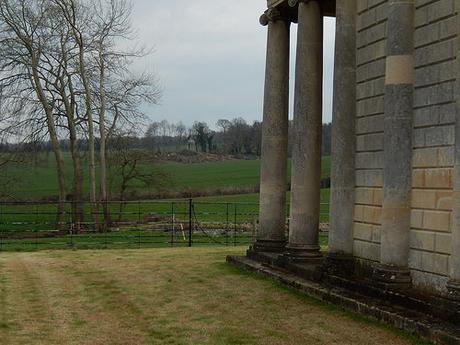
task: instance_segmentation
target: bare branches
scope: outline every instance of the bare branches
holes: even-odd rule
[[[74,193],[77,188],[75,182],[83,174],[78,170],[80,157],[78,139],[87,138],[90,156],[91,200],[96,201],[95,176],[95,132],[99,132],[101,171],[105,170],[106,160],[105,155],[107,139],[120,128],[131,128],[143,122],[142,103],[157,104],[162,94],[155,76],[147,73],[136,75],[131,72],[132,62],[151,53],[148,49],[136,45],[127,49],[135,40],[135,34],[130,21],[132,6],[128,0],[0,0],[0,138],[7,140],[30,140],[47,135],[51,139],[59,171],[63,172],[63,158],[59,142],[63,138],[69,139],[74,165]],[[101,199],[105,198],[105,175],[101,173]],[[61,196],[65,197],[63,176],[60,176]]]

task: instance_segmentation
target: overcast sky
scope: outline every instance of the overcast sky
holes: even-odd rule
[[[265,0],[164,0],[133,0],[133,26],[137,30],[140,41],[148,46],[154,47],[155,52],[136,67],[156,72],[164,91],[160,106],[146,108],[146,113],[152,121],[168,120],[173,122],[182,121],[188,126],[196,120],[205,121],[213,128],[218,118],[232,118],[241,116],[249,122],[262,119],[262,110],[266,44],[266,27],[260,26],[258,19],[266,7]],[[327,18],[325,22],[325,70],[324,123],[331,120],[331,102],[334,31],[334,19]],[[294,66],[296,32],[296,25],[292,25],[292,43],[291,66]],[[291,85],[294,80],[294,69],[291,67]]]

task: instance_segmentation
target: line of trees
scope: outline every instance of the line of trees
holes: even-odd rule
[[[207,123],[198,121],[194,122],[192,126],[186,127],[182,122],[174,123],[170,123],[166,120],[150,123],[143,139],[145,142],[145,147],[155,151],[177,151],[185,149],[202,152],[235,154],[260,155],[261,137],[261,122],[255,120],[252,124],[248,124],[243,118],[239,117],[230,120],[224,119],[219,119],[216,123],[217,130],[212,130]]]
[[[80,141],[85,140],[88,157],[89,195],[93,215],[100,204],[107,216],[107,141],[144,119],[139,107],[143,103],[157,103],[161,94],[157,80],[149,73],[135,74],[131,72],[131,63],[149,53],[146,49],[137,47],[129,48],[129,43],[135,41],[130,21],[131,9],[130,3],[124,0],[0,0],[0,118],[2,139],[8,141],[39,142],[48,137],[56,163],[59,193],[59,214],[64,216],[64,204],[66,200],[64,162],[61,139],[65,138],[68,143],[73,165],[72,199],[76,201],[73,206],[74,216],[78,218],[82,214],[80,201],[84,199],[82,186],[84,169]],[[96,181],[96,161],[98,157],[100,178]],[[100,143],[96,152],[96,137]]]
[[[171,123],[166,120],[151,123],[146,132],[144,138],[139,138],[137,142],[138,147],[143,147],[155,151],[179,151],[185,149],[202,152],[219,153],[234,155],[247,155],[260,156],[261,152],[262,130],[262,122],[256,120],[251,124],[247,123],[243,118],[238,117],[231,119],[219,119],[215,124],[216,130],[212,130],[206,122],[194,122],[193,126],[187,127],[181,122],[175,123]],[[322,151],[323,155],[330,155],[331,149],[331,123],[323,124]],[[293,121],[289,122],[289,131],[292,131]],[[289,144],[289,152],[292,152],[292,141]],[[288,138],[293,138],[290,134]]]

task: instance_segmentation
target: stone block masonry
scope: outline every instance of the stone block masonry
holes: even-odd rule
[[[410,266],[413,272],[412,276],[414,285],[427,290],[435,290],[445,293],[450,269],[452,222],[452,201],[455,131],[455,122],[457,115],[456,101],[458,72],[457,58],[459,29],[457,8],[458,0],[438,0],[436,1],[416,1],[414,37],[415,45],[415,71],[413,169]]]
[[[460,64],[459,54],[460,24],[459,14],[460,0],[268,0],[268,8],[259,21],[268,28],[267,61],[265,86],[261,173],[260,227],[256,243],[248,250],[246,267],[262,263],[272,268],[324,284],[347,285],[345,294],[358,292],[372,298],[380,294],[385,304],[390,295],[397,308],[406,308],[424,317],[440,318],[451,323],[455,342],[432,335],[437,343],[458,343],[460,312]],[[328,252],[322,253],[318,244],[320,147],[322,51],[323,39],[323,16],[336,15],[336,30],[332,135],[330,222]],[[291,22],[298,25],[294,106],[294,125],[289,232],[285,238],[287,119],[288,110],[289,40]]]
[[[266,77],[265,83],[260,196],[260,226],[256,243],[247,251],[247,259],[234,259],[247,267],[260,264],[327,285],[346,285],[345,295],[358,292],[357,300],[381,296],[384,304],[391,298],[397,309],[406,308],[422,317],[441,319],[452,325],[453,342],[435,332],[432,339],[441,344],[459,343],[460,299],[460,64],[459,54],[460,24],[459,14],[460,0],[268,0],[268,8],[259,21],[268,28]],[[323,16],[336,16],[336,29],[332,134],[330,222],[328,252],[322,253],[318,242],[320,153],[321,125]],[[289,54],[290,26],[293,22],[298,25],[294,106],[294,125],[289,232],[285,232],[287,137]],[[424,330],[410,330],[427,336]]]
[[[388,5],[387,1],[378,1],[358,0],[356,34],[357,39],[356,52],[356,86],[357,90],[356,99],[357,104],[356,117],[356,134],[355,195],[354,224],[353,228],[354,244],[353,253],[355,257],[378,263],[380,255],[380,235],[383,194],[384,112],[386,46],[388,21],[387,17]]]
[[[412,178],[409,268],[413,271],[412,278],[413,284],[422,289],[446,292],[446,282],[449,278],[451,248],[450,241],[452,230],[452,202],[455,132],[455,123],[457,111],[458,79],[459,70],[457,56],[460,26],[458,19],[458,0],[439,0],[415,1],[413,37],[414,45],[414,76]],[[383,173],[385,90],[385,62],[387,58],[389,1],[384,0],[378,1],[362,0],[357,3],[357,68],[356,159],[356,181],[354,227],[354,255],[362,260],[378,262],[381,236],[377,235],[381,224],[382,189],[385,183]]]

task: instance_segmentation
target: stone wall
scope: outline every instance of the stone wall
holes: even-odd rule
[[[460,27],[457,16],[458,0],[416,0],[415,29],[415,79],[413,157],[413,183],[411,226],[411,243],[410,264],[414,283],[421,288],[443,288],[449,272],[452,179],[456,83],[459,70],[456,57],[457,43]],[[380,223],[383,177],[383,129],[386,27],[387,0],[358,0],[357,35],[357,87],[356,202],[354,218],[354,252],[356,257],[369,261],[379,261]]]
[[[385,72],[386,18],[387,4],[386,0],[375,1],[367,0],[358,0],[357,32],[357,81],[356,158],[356,188],[354,218],[354,254],[359,258],[375,261],[379,261],[380,223],[382,200],[383,170],[383,139],[384,85]]]
[[[455,135],[454,131],[456,80],[458,71],[456,59],[458,28],[456,9],[459,0],[418,0],[416,4],[415,29],[415,69],[414,132],[412,213],[411,220],[411,245],[410,266],[413,270],[414,284],[431,286],[436,281],[441,289],[449,273],[449,256],[451,248],[450,235],[451,231],[452,189],[453,148]]]

